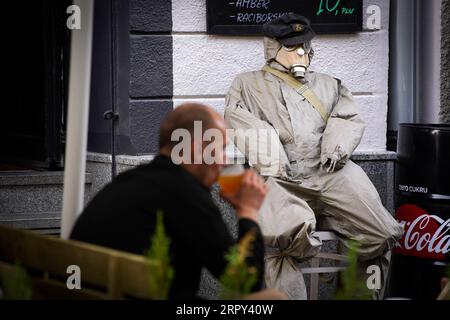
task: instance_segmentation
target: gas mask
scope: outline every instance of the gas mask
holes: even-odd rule
[[[314,52],[311,45],[311,42],[308,42],[293,46],[282,46],[278,52],[275,60],[288,69],[291,74],[297,79],[301,81],[303,79],[312,59]]]

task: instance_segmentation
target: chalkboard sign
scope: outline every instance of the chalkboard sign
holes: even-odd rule
[[[298,13],[310,19],[316,33],[344,33],[357,32],[362,30],[362,0],[207,0],[207,30],[208,34],[230,35],[260,35],[263,23],[275,19],[284,14],[291,12]]]

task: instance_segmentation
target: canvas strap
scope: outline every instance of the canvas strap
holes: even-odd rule
[[[267,65],[263,67],[263,71],[268,72],[281,79],[284,81],[298,93],[304,97],[314,108],[318,112],[326,124],[328,120],[328,115],[321,101],[315,94],[307,85],[300,82],[292,76],[288,74],[275,69]]]

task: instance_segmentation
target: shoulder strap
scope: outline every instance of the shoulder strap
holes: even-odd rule
[[[328,115],[321,101],[309,87],[305,84],[301,83],[293,77],[288,74],[275,69],[267,65],[263,67],[263,71],[268,72],[276,76],[284,81],[298,93],[304,97],[314,108],[321,116],[326,124],[328,120]]]

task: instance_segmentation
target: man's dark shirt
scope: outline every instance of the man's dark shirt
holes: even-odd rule
[[[195,177],[181,167],[173,164],[168,157],[157,156],[151,163],[137,167],[120,175],[102,190],[88,205],[77,221],[72,231],[71,239],[78,240],[129,252],[143,254],[149,248],[155,225],[157,209],[162,209],[165,229],[171,241],[170,252],[175,274],[169,297],[173,299],[182,298],[195,298],[198,289],[202,266],[206,267],[214,276],[219,277],[224,271],[226,265],[225,256],[230,246],[235,244],[208,189],[201,184]],[[248,219],[239,219],[239,239],[252,229],[256,231],[256,237],[248,263],[257,267],[259,278],[254,290],[261,287],[264,270],[264,247],[260,229],[256,223]]]

